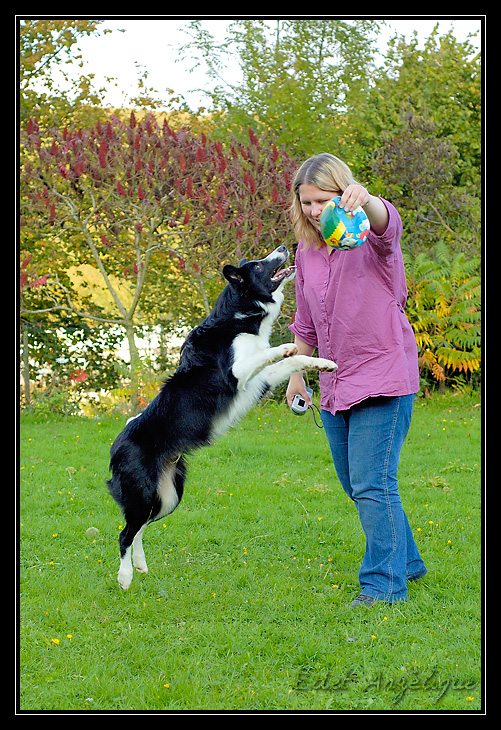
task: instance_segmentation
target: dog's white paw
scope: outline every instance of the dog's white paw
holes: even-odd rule
[[[293,356],[297,354],[298,350],[297,346],[293,343],[287,343],[282,345],[283,357],[285,358]]]
[[[137,571],[142,574],[147,574],[148,572],[148,568],[146,562],[143,560],[135,560],[134,562],[134,566]]]
[[[322,358],[318,358],[319,363],[318,364],[318,370],[322,372],[333,372],[339,368],[336,363],[327,359]]]
[[[120,586],[123,590],[128,590],[132,582],[133,574],[132,566],[121,565],[118,574],[117,579]]]

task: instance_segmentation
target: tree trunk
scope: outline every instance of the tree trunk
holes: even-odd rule
[[[196,272],[196,276],[198,280],[204,306],[205,311],[207,316],[209,316],[211,309],[206,292],[202,275],[198,272]]]
[[[134,329],[132,322],[127,319],[124,323],[128,343],[130,359],[131,391],[131,411],[132,415],[137,415],[140,411],[139,386],[139,379],[140,359],[139,354],[135,340]]]
[[[23,375],[25,391],[25,402],[27,407],[31,406],[30,405],[30,379],[29,356],[28,326],[28,325],[24,323],[22,336],[23,340]]]

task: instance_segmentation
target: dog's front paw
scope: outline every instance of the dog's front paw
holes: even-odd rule
[[[322,358],[318,358],[318,370],[321,372],[333,372],[339,368],[336,363],[332,361]]]
[[[287,343],[282,345],[283,357],[286,358],[293,356],[297,354],[298,350],[297,346],[293,343]]]

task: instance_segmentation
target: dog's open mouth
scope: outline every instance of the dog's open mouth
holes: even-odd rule
[[[291,266],[284,269],[282,269],[278,271],[273,275],[271,280],[274,282],[279,282],[283,279],[289,276],[294,272],[295,272],[296,268],[295,266]]]

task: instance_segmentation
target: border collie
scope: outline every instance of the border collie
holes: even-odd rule
[[[265,394],[300,370],[334,371],[338,366],[330,360],[298,355],[295,344],[284,344],[270,348],[269,337],[284,298],[283,287],[295,277],[295,266],[278,271],[290,255],[287,248],[282,245],[263,259],[247,262],[244,258],[238,266],[225,265],[223,274],[228,283],[219,296],[210,315],[189,334],[182,348],[179,366],[144,412],[129,421],[111,446],[110,468],[112,476],[108,483],[110,493],[123,510],[126,524],[119,536],[120,558],[118,581],[123,590],[129,589],[133,576],[132,555],[135,568],[142,574],[148,571],[142,544],[143,532],[149,524],[173,512],[181,500],[186,473],[185,454],[195,448],[208,445],[246,414]]]

